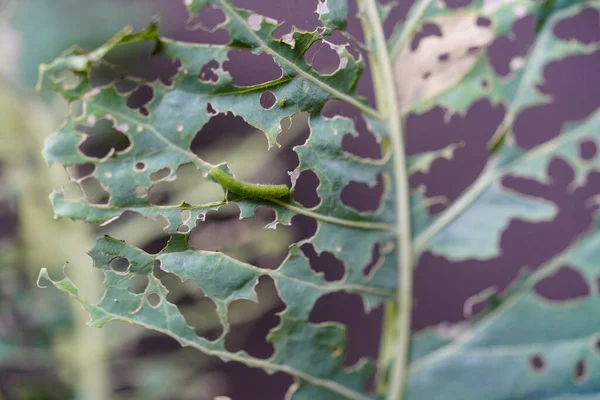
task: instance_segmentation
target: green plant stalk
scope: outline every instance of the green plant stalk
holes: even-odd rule
[[[377,108],[385,116],[388,132],[393,154],[396,209],[396,225],[399,278],[397,296],[396,300],[398,309],[395,324],[395,330],[397,334],[395,349],[395,356],[389,380],[390,385],[386,398],[390,400],[401,399],[405,390],[407,371],[407,365],[411,328],[413,259],[408,177],[406,165],[402,124],[391,60],[387,47],[386,40],[375,0],[358,0],[359,8],[362,12],[365,35],[369,44],[374,46],[370,55],[370,63],[373,77]]]

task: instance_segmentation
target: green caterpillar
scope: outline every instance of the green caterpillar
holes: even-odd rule
[[[224,171],[214,166],[208,173],[220,184],[226,189],[239,195],[244,196],[265,199],[278,199],[290,196],[293,192],[293,189],[285,185],[277,185],[255,184],[238,181],[233,177]]]

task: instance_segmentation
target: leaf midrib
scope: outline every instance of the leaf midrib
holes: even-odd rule
[[[345,291],[357,293],[362,293],[376,295],[390,298],[394,298],[395,294],[395,291],[382,289],[355,284],[346,284],[342,282],[324,282],[325,284],[321,285],[284,274],[278,269],[271,270],[257,267],[253,265],[238,260],[223,253],[220,253],[222,257],[228,261],[253,272],[262,275],[276,276],[302,285],[309,286],[319,291]],[[208,255],[212,255],[217,252],[202,250],[187,250],[179,253],[179,254],[190,253],[188,254]]]

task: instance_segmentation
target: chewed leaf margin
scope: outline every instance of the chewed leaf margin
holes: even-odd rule
[[[519,282],[499,299],[499,304],[490,312],[471,323],[464,323],[455,326],[443,325],[415,334],[410,369],[410,381],[408,399],[435,398],[435,390],[430,384],[433,380],[443,386],[459,387],[460,399],[532,397],[555,398],[577,394],[583,397],[598,393],[594,373],[600,363],[598,348],[600,337],[600,325],[597,318],[589,317],[598,314],[600,303],[597,287],[598,267],[598,247],[600,239],[600,221],[596,213],[594,225],[588,231],[578,237],[569,247],[546,262],[535,271],[521,277]],[[579,298],[562,301],[546,300],[534,292],[534,286],[566,265],[578,272],[589,287],[589,294]],[[490,384],[486,379],[491,373],[494,377],[494,382],[504,382],[500,385]],[[579,377],[577,370],[579,363],[585,364],[583,374]]]
[[[315,302],[323,295],[341,290],[349,292],[371,291],[370,296],[385,298],[393,294],[336,282],[331,284],[313,273],[307,259],[295,246],[278,270],[265,270],[237,261],[219,252],[199,251],[189,248],[186,235],[173,235],[165,249],[155,256],[110,237],[99,238],[90,253],[96,267],[104,271],[106,292],[98,304],[91,304],[80,297],[77,289],[70,279],[52,280],[45,269],[41,271],[39,279],[49,281],[60,290],[75,298],[91,314],[90,325],[100,327],[114,319],[135,323],[169,335],[183,345],[196,348],[207,354],[261,368],[269,372],[281,371],[291,375],[307,388],[311,386],[352,399],[368,399],[361,392],[373,369],[372,364],[362,360],[351,370],[343,366],[344,329],[338,323],[305,324],[300,321],[306,320]],[[258,301],[254,289],[260,276],[271,276],[287,308],[280,314],[281,322],[268,336],[276,351],[271,358],[264,360],[253,357],[242,351],[232,353],[225,350],[225,336],[228,331],[227,308],[235,300],[242,299]],[[212,342],[197,335],[186,322],[176,306],[167,301],[167,290],[152,272],[157,265],[164,271],[174,274],[184,281],[193,281],[217,304],[217,313],[225,329],[221,337]],[[130,282],[137,274],[149,277],[149,284],[142,293],[132,294],[129,290]],[[116,256],[128,258],[129,269],[123,272],[113,271],[109,264]],[[147,298],[150,294],[157,294],[160,298],[158,305],[150,303]]]
[[[344,101],[358,108],[380,144],[386,133],[377,113],[355,94],[355,88],[363,68],[363,60],[352,56],[343,45],[332,45],[340,57],[340,67],[330,75],[316,73],[301,55],[315,42],[345,23],[339,17],[345,9],[345,1],[320,2],[323,27],[314,32],[292,31],[287,37],[273,40],[272,33],[281,25],[276,21],[232,6],[228,1],[208,1],[189,3],[192,18],[201,6],[217,6],[224,11],[231,38],[230,45],[204,45],[176,41],[159,36],[156,24],[137,34],[125,29],[94,51],[72,49],[40,70],[40,88],[58,91],[72,105],[71,113],[57,134],[48,138],[43,152],[48,162],[73,167],[91,163],[94,167],[92,175],[111,196],[106,204],[92,204],[87,199],[73,200],[56,190],[51,197],[55,215],[100,224],[109,224],[128,210],[154,220],[167,219],[165,230],[170,236],[169,244],[158,255],[151,255],[110,237],[100,238],[90,253],[96,267],[105,272],[105,295],[96,305],[84,301],[68,278],[52,281],[45,270],[39,275],[79,301],[91,315],[91,324],[99,327],[114,319],[129,321],[172,336],[181,343],[227,360],[237,361],[272,372],[279,371],[292,375],[297,382],[290,390],[295,399],[322,397],[369,399],[365,386],[373,371],[373,363],[363,359],[351,368],[344,367],[345,329],[338,323],[311,324],[308,317],[317,299],[336,291],[360,295],[367,312],[393,299],[397,283],[392,175],[389,153],[379,160],[362,158],[343,151],[342,142],[345,135],[358,135],[351,118],[321,116],[321,109],[330,98]],[[199,158],[189,149],[194,136],[216,114],[231,111],[265,134],[270,147],[276,145],[281,121],[301,111],[309,114],[310,139],[294,148],[300,161],[296,174],[309,170],[318,174],[320,203],[309,210],[291,199],[231,193],[221,201],[206,204],[152,205],[146,195],[153,184],[151,175],[166,168],[173,172],[190,163],[210,179],[210,171],[227,165],[213,165]],[[314,219],[317,226],[314,236],[290,247],[288,256],[276,270],[266,270],[234,259],[219,252],[199,251],[188,246],[189,231],[202,222],[206,213],[229,203],[237,204],[241,218],[253,217],[257,205],[273,208],[276,218],[268,227],[289,223],[298,214]],[[223,338],[229,328],[228,307],[235,299],[256,300],[255,286],[260,276],[270,276],[287,308],[279,314],[281,322],[266,338],[276,349],[269,360],[258,359],[243,352],[227,352]],[[125,76],[104,57],[118,45],[145,40],[155,41],[155,53],[180,63],[170,83],[148,82],[128,75],[126,79],[151,88],[153,96],[143,111],[130,108],[126,102],[131,92],[121,93],[113,83],[94,88],[90,78],[92,68],[101,65]],[[196,335],[175,306],[166,300],[168,290],[153,274],[154,264],[186,281],[194,281],[215,303],[225,333],[213,342]],[[232,48],[267,54],[282,68],[281,78],[257,85],[238,87],[223,66]],[[79,125],[90,127],[105,119],[131,142],[125,150],[113,151],[101,158],[91,158],[78,149],[87,137]],[[381,176],[385,187],[379,208],[364,213],[341,202],[341,192],[351,181],[373,186]],[[327,282],[322,273],[315,273],[299,246],[310,242],[318,254],[329,252],[345,264],[345,274],[339,281]],[[142,294],[129,293],[129,281],[139,274],[148,276],[150,283]],[[262,92],[269,90],[278,100],[272,108],[256,112]],[[203,65],[216,60],[216,83],[199,79]],[[108,265],[114,257],[127,257],[130,267],[126,272],[113,271]],[[364,270],[370,264],[376,247],[381,252],[368,274]],[[155,293],[161,298],[158,305],[149,303],[147,296]]]

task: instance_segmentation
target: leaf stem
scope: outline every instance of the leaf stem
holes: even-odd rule
[[[370,56],[370,61],[373,78],[378,109],[385,117],[389,137],[393,152],[396,211],[398,266],[399,272],[398,277],[396,330],[397,334],[395,349],[395,357],[390,376],[390,383],[387,395],[387,400],[395,400],[402,399],[406,388],[407,366],[411,328],[413,259],[411,237],[411,226],[408,177],[407,173],[401,117],[390,55],[387,46],[385,36],[375,0],[358,0],[359,8],[362,12],[365,37],[369,39],[375,50]]]
[[[314,219],[337,225],[358,229],[379,230],[394,230],[393,226],[387,224],[367,221],[353,221],[317,213],[309,210],[303,207],[298,206],[293,203],[282,201],[278,199],[268,199],[268,201],[290,210],[298,214],[310,217]]]

